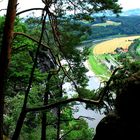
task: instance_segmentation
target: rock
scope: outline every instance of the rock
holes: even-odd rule
[[[138,72],[133,74],[132,75],[132,76],[128,78],[125,82],[123,89],[120,89],[120,92],[118,93],[117,94],[114,112],[112,113],[110,113],[101,120],[97,126],[96,131],[95,138],[94,136],[93,140],[104,140],[102,139],[109,140],[117,140],[124,139],[131,140],[140,139],[139,131],[140,129],[140,108],[139,110],[140,102],[140,95],[139,91],[140,87],[140,72]]]

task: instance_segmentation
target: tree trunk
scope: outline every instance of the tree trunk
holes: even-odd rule
[[[48,112],[44,111],[46,112],[42,112],[42,123],[41,136],[41,140],[46,140],[46,130],[47,120],[46,113]],[[44,105],[47,105],[48,103],[48,93],[46,90],[44,97]],[[47,85],[46,88],[47,90]]]
[[[42,112],[42,123],[41,136],[41,140],[46,140],[46,132],[47,120],[46,113],[48,112],[44,111],[46,112]],[[49,82],[52,76],[53,75],[49,73],[48,78],[47,76],[46,90],[44,94],[44,105],[48,105],[49,95]]]
[[[41,135],[41,140],[46,140],[46,127],[47,123],[46,125],[47,121],[46,112],[43,112],[42,115],[42,122]]]
[[[9,0],[8,4],[6,17],[5,22],[3,34],[1,49],[0,58],[0,140],[3,140],[3,120],[4,108],[4,104],[5,88],[6,84],[7,76],[8,65],[10,60],[11,54],[11,45],[13,36],[14,24],[15,19],[16,15],[16,10],[17,0]]]
[[[57,109],[57,139],[55,140],[59,140],[60,138],[60,122],[61,116],[60,111],[61,113],[61,108],[59,106]]]
[[[16,127],[15,132],[13,135],[13,136],[11,140],[18,140],[22,126],[23,126],[24,120],[26,116],[26,112],[25,109],[27,108],[23,108],[21,112],[18,120],[17,123]]]
[[[57,111],[57,136],[56,140],[59,140],[60,138],[60,132],[61,126],[60,128],[61,122],[61,106],[58,106]],[[60,90],[58,97],[61,99],[62,97],[62,91],[63,93],[62,88],[62,83],[63,83],[62,81],[60,88],[59,86]]]

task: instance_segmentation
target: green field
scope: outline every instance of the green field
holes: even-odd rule
[[[120,62],[118,62],[115,58],[119,56],[122,56],[123,53],[115,53],[114,50],[120,46],[125,50],[124,53],[128,51],[129,46],[133,43],[133,40],[140,38],[140,36],[130,36],[126,37],[122,37],[109,40],[99,43],[95,45],[91,48],[90,47],[90,52],[89,56],[88,61],[90,68],[95,74],[95,75],[103,80],[107,80],[111,75],[112,71],[116,68],[120,66]],[[140,56],[140,46],[139,44],[136,48],[135,53]]]
[[[111,26],[118,26],[122,24],[120,22],[108,21],[110,20],[107,21],[104,23],[93,24],[92,26],[104,26],[102,27]]]
[[[89,64],[91,69],[95,74],[95,75],[103,80],[106,80],[110,77],[111,73],[106,66],[102,64],[102,60],[106,57],[103,55],[99,55],[97,56],[93,55],[93,50],[92,52],[93,48],[91,48],[90,51],[90,53],[88,61]]]

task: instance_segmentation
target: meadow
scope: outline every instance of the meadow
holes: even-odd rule
[[[91,26],[104,26],[102,27],[111,26],[118,26],[122,24],[120,22],[116,22],[107,20],[107,21],[103,23],[94,24]]]

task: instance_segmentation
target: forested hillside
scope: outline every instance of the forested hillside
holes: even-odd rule
[[[105,38],[111,36],[116,36],[114,35],[118,36],[131,35],[135,35],[140,34],[140,16],[121,16],[119,17],[110,17],[98,18],[100,17],[95,18],[95,22],[93,22],[93,23],[89,25],[92,26],[92,34],[89,38],[89,40],[100,39]],[[106,21],[110,21],[110,23],[108,22]]]

